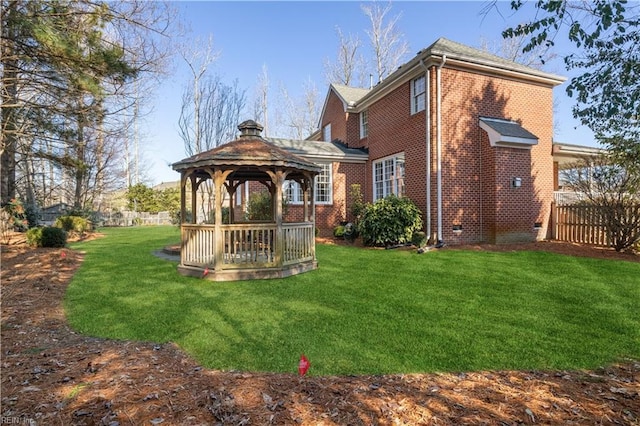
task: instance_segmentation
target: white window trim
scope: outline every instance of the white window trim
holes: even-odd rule
[[[319,193],[317,186],[317,175],[314,179],[314,189],[315,205],[333,205],[333,163],[318,163],[319,166],[328,166],[329,174],[328,184],[329,192],[327,201],[318,201],[318,197]],[[291,184],[293,189],[297,195],[293,197],[294,199],[287,202],[291,205],[303,205],[303,195],[299,183],[294,181],[286,180],[283,187],[283,191],[286,191],[287,185]]]
[[[411,79],[410,85],[411,91],[411,96],[410,100],[411,106],[411,113],[412,115],[425,110],[426,108],[426,79],[424,75]],[[415,93],[415,83],[420,79],[424,80],[424,90],[419,93]],[[417,109],[415,100],[417,96],[421,95],[423,96],[422,109]]]
[[[376,164],[382,164],[383,168],[382,172],[383,176],[383,183],[385,182],[384,179],[385,172],[384,167],[385,162],[389,160],[393,160],[394,168],[394,174],[398,171],[398,159],[405,165],[405,171],[401,181],[406,182],[406,169],[405,156],[404,152],[399,153],[378,159],[372,162],[372,197],[373,201],[380,199],[392,194],[399,196],[404,196],[400,192],[398,177],[394,176],[390,193],[385,193],[384,186],[380,197],[376,192]],[[402,185],[406,187],[406,183]]]
[[[362,139],[368,136],[368,110],[364,110],[359,114],[360,118],[360,139]],[[364,118],[366,117],[366,123],[364,119]]]

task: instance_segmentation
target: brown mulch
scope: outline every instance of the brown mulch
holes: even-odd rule
[[[416,374],[379,376],[299,377],[294,374],[274,374],[214,371],[202,368],[176,345],[99,339],[75,333],[66,322],[62,301],[67,284],[82,260],[82,254],[69,249],[30,249],[21,244],[2,245],[1,264],[2,297],[1,348],[1,423],[51,425],[201,425],[291,424],[314,425],[430,424],[435,425],[478,424],[503,425],[543,424],[589,425],[608,424],[640,425],[640,360],[630,360],[591,371],[487,371],[466,373]],[[602,258],[622,258],[634,261],[638,258],[588,247],[556,243],[536,243],[524,246],[477,246],[479,250],[509,250],[531,248]]]

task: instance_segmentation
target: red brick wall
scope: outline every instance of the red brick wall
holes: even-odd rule
[[[484,241],[501,242],[546,237],[553,187],[553,167],[551,153],[552,131],[552,92],[551,88],[444,68],[441,75],[442,93],[442,234],[439,238],[450,244],[459,244]],[[425,112],[410,115],[410,81],[406,83],[369,107],[369,136],[360,142],[358,116],[352,113],[347,125],[349,147],[361,143],[369,149],[369,162],[364,169],[364,193],[366,201],[372,201],[372,163],[380,158],[404,152],[406,164],[406,193],[421,209],[426,220],[426,155]],[[490,147],[486,132],[479,127],[479,116],[504,118],[517,121],[539,138],[538,145],[530,149],[500,148]],[[437,230],[437,193],[436,72],[433,67],[430,84],[432,173],[431,198],[431,229],[434,236]],[[522,177],[522,187],[516,190],[510,187],[512,177]],[[542,230],[534,232],[533,227],[536,222],[542,222]],[[453,225],[462,225],[462,233],[453,233]]]
[[[552,133],[552,89],[541,86],[443,68],[442,73],[442,112],[443,240],[462,243],[486,240],[500,242],[544,237],[548,226],[553,187],[553,169],[551,153]],[[529,150],[523,149],[490,147],[486,132],[479,127],[478,120],[480,116],[504,118],[516,121],[539,138],[538,145]],[[512,177],[522,177],[522,187],[516,190],[510,187]],[[463,224],[463,233],[456,237],[450,228],[456,223]],[[533,232],[534,222],[542,222],[543,226],[539,234]]]
[[[344,109],[344,105],[338,96],[332,91],[330,91],[323,117],[322,116],[321,129],[322,130],[326,124],[331,123],[331,140],[339,139],[343,141],[347,141],[347,115]]]
[[[412,199],[424,212],[426,208],[426,183],[425,179],[426,163],[425,115],[424,111],[411,116],[410,105],[410,83],[407,82],[400,87],[369,107],[367,146],[369,150],[369,163],[366,169],[366,179],[369,184],[365,196],[366,201],[373,201],[373,192],[372,163],[382,158],[404,152],[405,160],[405,185],[406,195]]]

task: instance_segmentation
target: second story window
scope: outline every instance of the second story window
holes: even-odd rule
[[[361,139],[367,137],[368,133],[368,110],[367,110],[360,112],[360,137]]]
[[[323,140],[326,141],[331,141],[331,123],[327,123],[323,128]]]
[[[425,85],[425,77],[421,76],[411,81],[411,115],[419,112],[425,110],[425,98],[426,94]]]

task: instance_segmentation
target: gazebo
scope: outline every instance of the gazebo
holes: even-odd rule
[[[284,277],[316,269],[315,234],[314,177],[322,170],[317,165],[265,141],[260,135],[263,127],[251,119],[237,126],[241,133],[238,139],[174,163],[172,167],[181,174],[181,259],[177,270],[184,275],[197,276],[216,281],[225,281]],[[268,189],[271,196],[272,219],[268,221],[248,221],[234,212],[235,195],[239,186],[258,182]],[[299,183],[303,191],[303,221],[292,223],[283,221],[283,185],[288,179]],[[209,179],[213,184],[214,223],[196,223],[197,189]],[[189,183],[191,192],[191,220],[187,223],[186,194]],[[229,209],[228,223],[223,223],[223,208],[225,203]]]

